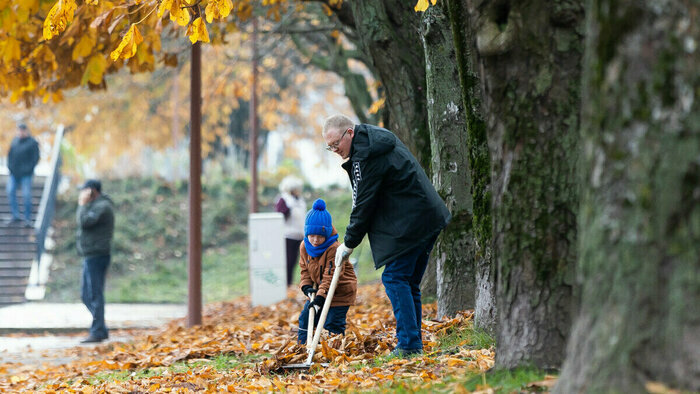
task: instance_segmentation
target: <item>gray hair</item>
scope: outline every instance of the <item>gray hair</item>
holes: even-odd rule
[[[289,193],[294,190],[302,191],[303,185],[303,180],[291,175],[286,177],[281,181],[279,186],[279,190],[284,193]]]
[[[323,125],[322,135],[324,136],[331,130],[340,130],[354,127],[354,122],[348,117],[344,115],[340,114],[336,114],[329,117],[324,121],[324,127]]]

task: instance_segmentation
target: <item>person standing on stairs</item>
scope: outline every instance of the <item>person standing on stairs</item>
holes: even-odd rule
[[[7,225],[23,222],[25,227],[31,227],[32,202],[31,189],[34,170],[39,160],[40,155],[37,141],[31,136],[27,125],[23,123],[18,123],[17,128],[16,136],[12,141],[7,160],[9,172],[9,177],[6,188],[12,216],[6,222]],[[16,194],[18,186],[21,190],[24,208],[24,220],[21,219]]]
[[[112,200],[106,195],[102,193],[100,181],[92,179],[86,181],[81,187],[78,201],[77,220],[77,247],[79,255],[83,257],[83,268],[81,286],[81,294],[82,300],[93,317],[88,337],[80,343],[98,343],[108,338],[108,330],[105,323],[104,314],[104,289],[107,270],[111,259],[111,246],[114,230],[115,219]]]

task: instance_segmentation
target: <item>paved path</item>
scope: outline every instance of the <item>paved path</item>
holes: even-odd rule
[[[83,304],[34,303],[33,302],[0,308],[0,362],[15,362],[28,363],[44,361],[61,362],[46,355],[54,351],[78,346],[81,339],[86,336],[92,319],[90,315]],[[109,342],[129,340],[128,331],[118,331],[120,330],[153,328],[161,326],[173,319],[185,317],[187,309],[185,305],[153,304],[107,304],[105,308],[105,317],[107,326],[111,330]]]

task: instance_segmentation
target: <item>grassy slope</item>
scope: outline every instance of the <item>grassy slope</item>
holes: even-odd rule
[[[180,303],[186,300],[187,282],[187,183],[169,183],[154,179],[124,179],[104,182],[104,190],[115,201],[117,219],[112,259],[106,287],[106,302],[171,302]],[[203,201],[203,294],[205,302],[230,299],[248,293],[247,228],[247,185],[245,181],[226,179],[213,183],[205,181]],[[81,264],[75,250],[75,215],[77,194],[70,192],[59,197],[53,235],[56,244],[47,293],[47,301],[74,302],[79,300]],[[324,192],[308,190],[304,193],[310,208],[314,199],[321,197],[327,200],[328,208],[334,219],[334,224],[342,235],[347,224],[351,205],[351,193],[344,189]],[[358,276],[361,284],[377,280],[380,272],[374,270],[366,239],[354,255],[360,259]],[[271,211],[276,194],[275,188],[265,188],[261,196],[261,211]]]

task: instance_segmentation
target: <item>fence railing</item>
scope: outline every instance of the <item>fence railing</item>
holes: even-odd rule
[[[44,251],[44,246],[47,233],[53,219],[55,211],[55,203],[58,186],[60,179],[61,153],[61,145],[64,134],[64,125],[59,125],[57,129],[51,155],[50,171],[46,178],[34,228],[35,228],[37,247],[37,265],[39,265]]]

